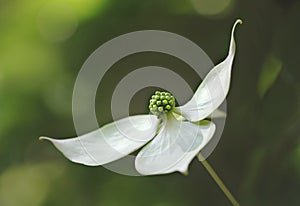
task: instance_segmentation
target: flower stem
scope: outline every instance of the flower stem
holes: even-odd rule
[[[199,161],[200,161],[211,176],[223,192],[227,197],[232,204],[234,206],[240,206],[240,205],[234,197],[229,190],[225,185],[218,175],[216,173],[209,163],[205,160],[201,153],[199,153],[198,157]]]

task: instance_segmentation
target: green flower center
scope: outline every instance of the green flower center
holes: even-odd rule
[[[149,106],[150,112],[154,114],[155,115],[160,116],[161,114],[170,112],[174,107],[175,105],[175,99],[170,93],[166,92],[164,92],[156,91],[155,94],[151,97]]]

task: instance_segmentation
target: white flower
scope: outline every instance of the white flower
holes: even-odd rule
[[[175,107],[175,100],[173,96],[166,92],[157,92],[151,97],[149,109],[154,114],[130,116],[106,125],[95,131],[78,137],[59,140],[46,137],[39,138],[51,141],[70,161],[91,166],[96,166],[105,164],[119,159],[135,151],[144,146],[138,153],[135,160],[135,166],[138,172],[144,175],[163,174],[179,171],[186,174],[189,165],[192,160],[211,139],[215,131],[215,124],[211,122],[205,125],[199,123],[199,121],[205,119],[217,109],[225,99],[230,85],[231,69],[235,53],[234,31],[236,26],[242,20],[237,20],[234,25],[232,30],[229,51],[228,55],[225,60],[213,68],[207,75],[195,93],[191,100],[184,105],[179,107]]]

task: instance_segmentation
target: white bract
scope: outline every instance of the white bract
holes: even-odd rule
[[[131,116],[106,125],[95,131],[78,137],[60,140],[46,137],[39,138],[51,141],[70,161],[91,166],[96,166],[105,164],[119,159],[139,149],[140,149],[135,160],[135,167],[138,172],[144,175],[164,174],[178,171],[186,174],[189,165],[192,160],[211,139],[215,131],[215,125],[212,121],[205,124],[198,123],[216,111],[216,116],[223,115],[217,109],[225,99],[229,89],[230,84],[231,70],[236,48],[234,37],[234,31],[237,24],[242,23],[241,20],[237,20],[234,25],[232,30],[229,51],[228,55],[225,60],[214,67],[207,75],[195,93],[191,100],[182,106],[175,107],[175,99],[169,92],[156,92],[152,97],[149,108],[152,114]]]

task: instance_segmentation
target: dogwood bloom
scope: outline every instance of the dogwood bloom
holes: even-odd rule
[[[182,106],[175,107],[175,99],[170,93],[157,91],[151,98],[149,107],[151,114],[130,116],[106,125],[97,130],[78,137],[66,139],[54,139],[46,137],[39,138],[51,141],[55,146],[59,150],[71,161],[82,164],[92,166],[102,165],[119,159],[139,149],[140,149],[135,160],[135,167],[138,172],[144,175],[165,174],[177,171],[186,173],[189,165],[192,160],[211,139],[213,137],[216,127],[214,123],[210,121],[205,124],[201,124],[201,121],[210,116],[221,104],[224,101],[230,87],[231,70],[236,48],[234,37],[234,31],[237,24],[242,23],[241,20],[237,20],[234,25],[231,34],[231,38],[228,55],[225,60],[217,65],[209,72],[196,91],[192,99]]]

